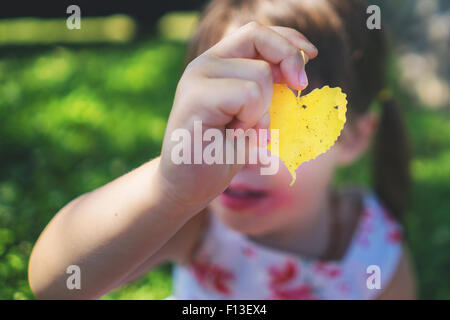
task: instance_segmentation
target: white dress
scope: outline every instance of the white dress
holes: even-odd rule
[[[266,247],[229,228],[212,215],[205,237],[193,262],[188,265],[176,265],[173,274],[174,294],[169,298],[176,299],[253,299],[257,300],[268,299],[374,299],[388,286],[402,255],[402,228],[380,204],[373,194],[367,193],[363,200],[363,211],[350,244],[343,258],[339,261],[325,261],[305,259],[297,255]]]

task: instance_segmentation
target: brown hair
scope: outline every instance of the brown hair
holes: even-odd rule
[[[300,31],[319,49],[319,57],[308,62],[308,76],[310,84],[306,92],[323,85],[339,86],[347,93],[348,103],[348,122],[368,111],[371,103],[375,101],[384,87],[387,47],[383,28],[379,30],[369,30],[366,25],[366,5],[362,0],[212,0],[202,12],[197,30],[192,39],[188,48],[187,63],[215,44],[222,38],[229,27],[243,25],[251,21],[257,21],[263,24],[290,27]],[[383,99],[382,104],[382,112],[373,152],[373,181],[375,191],[383,202],[399,220],[405,208],[409,181],[409,157],[407,139],[401,115],[395,102],[391,99]]]

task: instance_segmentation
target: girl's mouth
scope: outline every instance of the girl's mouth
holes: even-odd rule
[[[268,198],[269,194],[268,190],[256,189],[256,188],[244,185],[231,185],[221,194],[220,199],[222,204],[232,210],[237,210],[237,211],[251,208],[259,204]]]

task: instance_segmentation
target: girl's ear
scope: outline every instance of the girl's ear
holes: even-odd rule
[[[341,137],[337,144],[339,148],[338,164],[343,165],[347,165],[352,163],[358,159],[367,149],[370,144],[371,139],[378,126],[378,116],[373,112],[368,112],[368,113],[355,119],[351,126],[348,127],[343,130]]]

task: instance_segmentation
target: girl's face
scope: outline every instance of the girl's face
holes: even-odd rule
[[[295,183],[290,187],[292,177],[286,167],[280,159],[278,173],[271,175],[261,175],[259,164],[244,166],[242,170],[235,175],[227,189],[211,203],[211,208],[228,226],[237,231],[250,235],[259,235],[282,229],[295,221],[298,222],[302,220],[307,221],[311,214],[316,213],[324,203],[327,190],[333,175],[337,162],[338,149],[336,145],[325,153],[310,161],[302,164],[296,171],[297,177]]]
[[[368,113],[354,120],[351,127],[346,124],[337,143],[324,153],[314,159],[300,165],[296,172],[297,177],[295,183],[290,187],[292,178],[286,167],[280,159],[279,164],[279,171],[274,175],[260,175],[260,165],[246,165],[232,180],[227,190],[211,202],[211,208],[228,226],[235,230],[248,235],[260,235],[277,231],[287,227],[291,224],[311,221],[313,215],[325,206],[327,192],[337,166],[342,165],[347,165],[355,161],[369,146],[371,138],[377,127],[378,119],[372,112]],[[239,26],[230,25],[224,34],[226,35],[236,30]],[[326,81],[322,83],[309,83],[312,88],[321,87]]]

